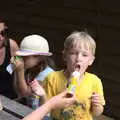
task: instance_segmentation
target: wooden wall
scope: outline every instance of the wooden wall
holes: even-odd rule
[[[19,43],[23,37],[29,34],[34,34],[32,33],[40,34],[46,38],[47,38],[50,45],[50,50],[54,53],[53,57],[59,69],[63,67],[63,63],[62,56],[61,52],[63,48],[63,43],[66,36],[70,33],[75,30],[87,29],[90,34],[96,39],[97,45],[97,50],[96,59],[93,70],[97,75],[101,77],[104,86],[105,94],[107,102],[105,113],[118,119],[120,118],[120,88],[119,89],[120,83],[120,53],[120,25],[120,0],[14,0],[10,1],[6,0],[2,0],[0,4],[0,11],[1,17],[5,19],[9,27],[10,35],[15,40]]]

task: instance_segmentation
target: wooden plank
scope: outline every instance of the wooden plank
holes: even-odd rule
[[[22,118],[33,111],[32,109],[28,108],[28,107],[21,104],[8,98],[4,96],[1,96],[0,94],[0,98],[2,102],[3,110],[6,111],[11,114],[19,118]]]
[[[20,119],[6,112],[2,110],[0,112],[0,120],[20,120]]]
[[[1,96],[0,94],[1,102],[2,100],[3,110],[0,111],[0,120],[20,120],[20,118],[22,118],[26,116],[28,114],[33,111],[33,110],[25,106],[14,101],[9,99],[4,96]],[[102,115],[93,119],[96,120],[115,120],[112,118],[108,117],[104,115]]]
[[[96,120],[115,120],[115,119],[108,117],[104,115],[102,115],[93,119]]]

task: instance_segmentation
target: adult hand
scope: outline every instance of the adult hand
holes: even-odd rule
[[[66,91],[65,91],[61,93],[56,96],[55,96],[48,101],[49,103],[50,101],[50,105],[51,109],[65,108],[68,107],[76,102],[76,97],[73,95],[70,97],[67,96],[68,92]]]

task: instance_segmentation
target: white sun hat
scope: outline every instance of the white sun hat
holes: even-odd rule
[[[23,39],[20,45],[20,50],[16,51],[16,55],[20,56],[24,56],[37,55],[51,56],[52,54],[53,53],[49,52],[49,48],[47,40],[43,37],[39,35],[30,35],[24,38]]]

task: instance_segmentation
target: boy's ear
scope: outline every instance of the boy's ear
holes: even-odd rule
[[[62,51],[63,59],[65,62],[66,60],[66,58],[65,51]]]
[[[90,67],[93,63],[95,59],[95,56],[91,56],[90,60],[89,61],[89,65]]]
[[[63,52],[63,60],[66,61],[66,56]]]

